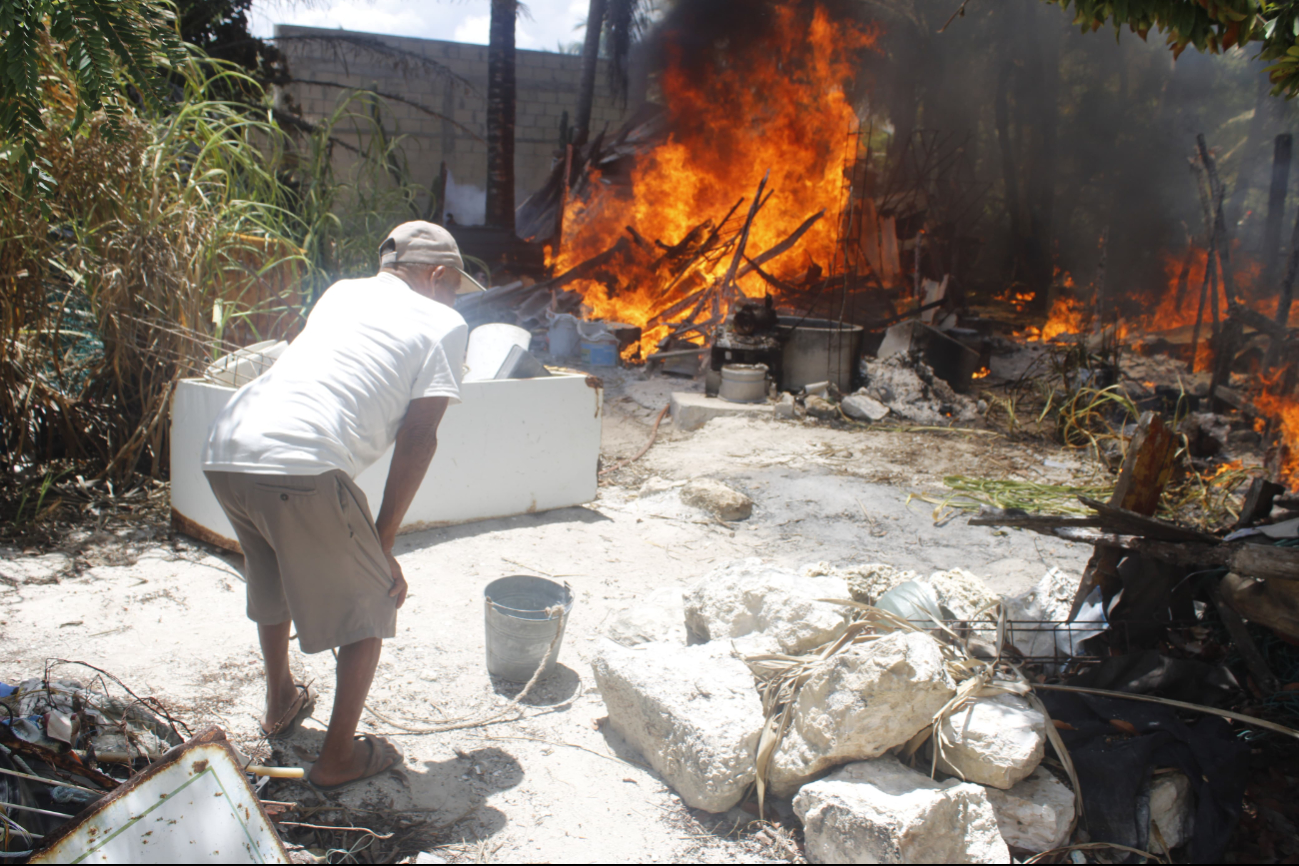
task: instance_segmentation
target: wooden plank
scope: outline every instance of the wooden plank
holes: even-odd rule
[[[1129,445],[1109,505],[1144,516],[1153,515],[1163,491],[1171,479],[1175,450],[1175,437],[1160,415],[1147,411],[1139,420],[1137,429]],[[1106,598],[1113,597],[1123,586],[1116,569],[1123,555],[1122,548],[1099,546],[1094,553],[1085,569],[1068,618],[1072,622],[1083,602],[1095,587],[1099,586]]]
[[[1059,527],[1099,527],[1104,524],[1096,517],[1066,517],[1057,515],[1037,514],[1017,514],[1001,512],[1003,513],[981,513],[969,520],[969,525],[982,526],[1001,526],[1049,530]]]
[[[1097,511],[1101,519],[1101,525],[1124,533],[1162,540],[1213,543],[1219,542],[1219,538],[1211,534],[1163,520],[1143,515],[1086,497],[1079,497],[1079,501]]]
[[[1233,528],[1237,530],[1248,527],[1270,515],[1277,497],[1285,492],[1285,487],[1267,480],[1261,476],[1257,476],[1252,479],[1243,499],[1240,515]]]
[[[1230,565],[1232,571],[1245,576],[1264,579],[1299,580],[1299,548],[1246,543],[1234,550],[1231,556]]]

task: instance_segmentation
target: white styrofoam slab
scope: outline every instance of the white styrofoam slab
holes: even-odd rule
[[[558,374],[546,378],[465,382],[462,386],[462,403],[449,408],[439,430],[437,453],[402,525],[402,533],[442,525],[549,510],[591,502],[596,497],[603,394],[598,379],[578,374]],[[236,549],[233,530],[213,495],[202,472],[201,453],[211,425],[236,390],[195,379],[181,380],[173,397],[171,437],[171,491],[173,520],[178,530],[229,549]],[[379,512],[392,449],[355,479],[369,500],[372,513]]]

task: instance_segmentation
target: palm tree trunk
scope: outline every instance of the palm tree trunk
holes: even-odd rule
[[[583,49],[583,60],[573,142],[576,146],[584,144],[588,140],[593,106],[596,74],[598,66],[600,42],[605,16],[606,0],[590,0],[588,19]]]
[[[515,50],[515,26],[518,0],[491,0],[491,14],[488,57],[487,131],[488,169],[486,192],[486,225],[513,231],[515,227],[515,182],[514,167],[516,99]]]

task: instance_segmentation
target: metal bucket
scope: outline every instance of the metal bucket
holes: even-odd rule
[[[861,326],[845,322],[781,316],[779,320],[779,328],[784,339],[781,390],[797,391],[812,382],[832,381],[844,394],[851,391],[854,371],[860,352],[863,330]]]
[[[534,576],[516,575],[495,579],[485,589],[486,660],[489,673],[499,678],[518,683],[526,683],[531,679],[553,642],[554,649],[541,676],[548,675],[556,666],[565,627],[574,602],[570,585]],[[554,611],[558,606],[563,612]]]

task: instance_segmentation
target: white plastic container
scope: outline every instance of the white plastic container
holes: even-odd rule
[[[531,340],[530,332],[517,326],[500,323],[491,323],[478,326],[470,334],[466,354],[464,381],[481,381],[493,379],[515,345],[527,351]]]

